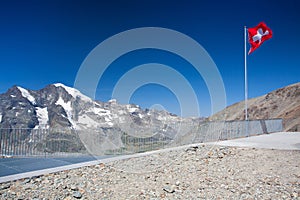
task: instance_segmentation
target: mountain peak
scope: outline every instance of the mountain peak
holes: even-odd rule
[[[107,102],[113,104],[117,104],[117,100],[115,99],[111,99]]]
[[[89,102],[93,100],[89,97],[83,94],[78,90],[74,88],[67,86],[61,83],[54,83],[56,84],[52,84],[56,87],[61,87],[65,89],[72,97],[76,99],[78,97],[82,100],[86,101],[90,101]]]
[[[18,89],[21,93],[24,98],[25,98],[34,105],[36,105],[36,101],[34,97],[31,95],[29,91],[19,86],[17,86]]]

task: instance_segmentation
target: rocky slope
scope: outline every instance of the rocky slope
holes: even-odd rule
[[[284,128],[287,131],[300,131],[300,83],[296,83],[276,90],[271,92],[267,94],[253,99],[249,99],[248,104],[248,113],[249,119],[262,119],[283,118]],[[244,114],[244,100],[228,107],[222,111],[208,118],[213,121],[213,120],[224,119],[225,115],[227,120],[243,120],[245,115]]]
[[[109,163],[69,170],[21,180],[0,184],[0,199],[118,199],[131,199],[135,200],[144,199],[238,199],[242,200],[257,199],[293,199],[298,200],[300,196],[300,176],[299,163],[300,155],[299,151],[286,151],[266,149],[214,147],[208,146],[197,146],[181,149],[174,149],[145,156],[115,161]]]

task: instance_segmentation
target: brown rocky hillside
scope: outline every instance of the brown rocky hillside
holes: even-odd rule
[[[265,119],[282,118],[283,120],[284,130],[289,131],[300,131],[300,83],[296,83],[276,90],[265,95],[255,98],[248,100],[248,113],[249,119]],[[242,120],[245,118],[244,113],[244,101],[237,103],[232,105],[210,117],[209,120],[218,120],[222,119],[231,120]]]

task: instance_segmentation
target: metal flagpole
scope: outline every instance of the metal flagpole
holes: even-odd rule
[[[245,113],[246,129],[246,136],[248,136],[248,121],[247,123],[248,119],[248,88],[247,71],[247,28],[248,27],[244,26],[244,67],[245,75],[244,80],[245,78]]]
[[[247,103],[248,99],[248,88],[247,71],[247,29],[245,25],[244,30],[244,62],[245,78],[244,76],[245,80],[245,120],[248,120],[248,110],[247,112],[248,104],[247,106],[248,102]]]

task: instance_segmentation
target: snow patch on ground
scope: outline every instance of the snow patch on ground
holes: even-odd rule
[[[132,113],[138,111],[138,108],[130,108],[129,111],[130,112]]]
[[[111,126],[115,125],[111,122],[106,123],[110,126]]]
[[[76,124],[73,120],[73,110],[71,106],[71,101],[69,101],[66,103],[60,96],[59,98],[55,104],[58,105],[62,106],[67,114],[67,117],[70,122],[74,128],[76,128]]]
[[[125,123],[126,122],[126,118],[124,117],[119,117],[118,119],[119,123]]]
[[[17,96],[15,95],[9,95],[14,98]]]
[[[21,91],[22,96],[27,99],[29,100],[27,101],[29,101],[34,105],[36,105],[36,101],[34,97],[29,93],[29,91],[23,88],[18,86],[17,88]]]
[[[100,125],[94,120],[88,116],[87,115],[83,115],[78,117],[78,121],[80,124],[84,124],[85,125],[89,128],[92,128],[93,127],[95,128]]]
[[[2,114],[0,114],[0,124],[2,121]]]
[[[48,127],[48,123],[49,119],[48,116],[48,112],[47,107],[43,108],[37,107],[36,110],[37,115],[39,123],[40,124],[36,126],[35,129],[40,128],[41,128],[41,126],[45,127],[46,128]]]
[[[76,99],[78,97],[82,100],[90,102],[91,100],[92,102],[92,99],[88,97],[87,96],[82,94],[81,92],[76,89],[63,85],[65,84],[60,83],[57,83],[53,85],[57,87],[61,87],[63,88],[72,96]]]
[[[118,119],[120,116],[116,114],[112,114],[111,117],[113,119]]]
[[[95,107],[91,109],[90,110],[90,111],[95,113],[96,114],[100,116],[105,116],[110,114],[112,113],[108,110],[106,110],[102,108]]]
[[[106,117],[104,118],[105,122],[110,122],[111,120],[111,118],[110,117]]]
[[[123,115],[127,113],[126,112],[122,110],[119,110],[118,113],[119,115]]]
[[[163,121],[167,120],[167,118],[163,116],[158,116],[157,119],[161,121]]]
[[[115,104],[117,103],[117,100],[116,99],[112,99],[108,101],[108,103]]]
[[[110,126],[113,126],[114,124],[112,121],[113,119],[111,115],[108,115],[104,117],[105,123],[106,124]]]
[[[126,107],[130,113],[132,113],[138,111],[138,108],[134,107],[131,106],[133,105],[126,105]]]
[[[85,114],[86,115],[79,116],[78,119],[78,123],[85,125],[88,128],[95,128],[105,125],[111,126],[115,125],[110,121],[112,120],[108,117],[106,117],[104,118],[105,122],[104,124],[102,123],[100,123],[93,119],[89,116]]]

